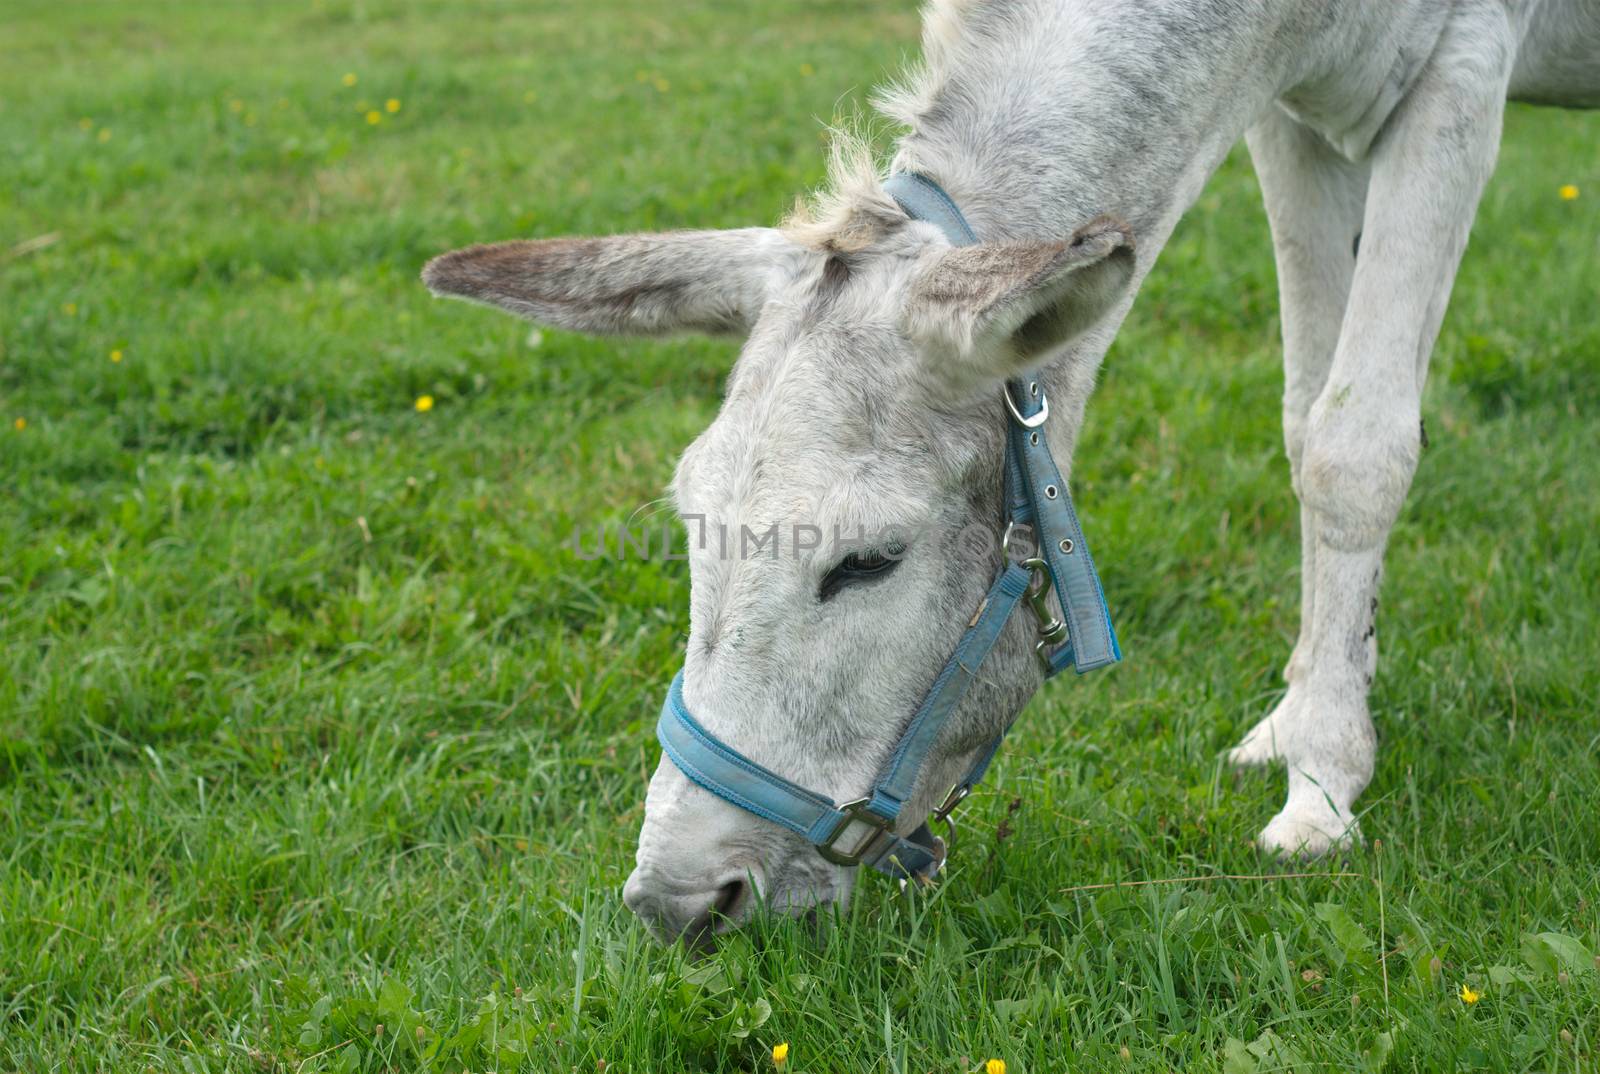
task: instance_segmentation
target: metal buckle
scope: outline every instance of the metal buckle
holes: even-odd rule
[[[971,794],[971,784],[958,784],[952,788],[941,805],[935,808],[931,815],[934,820],[954,825],[950,818],[955,809]]]
[[[954,846],[956,835],[956,826],[953,816],[954,811],[971,794],[971,784],[957,784],[950,790],[944,801],[929,814],[932,821],[944,823],[947,827],[947,838],[934,836],[934,861],[926,874],[915,874],[914,878],[921,888],[931,887],[947,862],[950,849]],[[902,878],[899,883],[902,894],[910,889],[909,878]]]
[[[853,866],[860,865],[865,854],[882,834],[890,830],[892,822],[864,808],[870,798],[861,798],[838,806],[839,810],[843,816],[825,841],[817,845],[818,852],[826,861],[843,866]],[[853,847],[846,851],[839,850],[833,845],[854,822],[860,822],[869,826],[873,830]]]
[[[1006,407],[1011,417],[1022,427],[1028,429],[1035,429],[1042,425],[1048,417],[1049,413],[1048,399],[1041,387],[1039,396],[1041,405],[1040,411],[1030,417],[1023,416],[1014,401],[1008,385],[1001,388]]]
[[[1047,562],[1042,557],[1034,557],[1024,561],[1023,566],[1031,571],[1030,581],[1025,596],[1036,619],[1038,638],[1035,648],[1035,654],[1047,676],[1052,670],[1048,649],[1068,639],[1069,633],[1065,622],[1056,618],[1048,603],[1050,573]]]
[[[948,858],[948,846],[945,840],[934,836],[934,860],[926,873],[917,873],[910,876],[900,878],[898,882],[900,892],[904,894],[911,891],[933,887]],[[917,884],[915,889],[911,884],[913,878]]]

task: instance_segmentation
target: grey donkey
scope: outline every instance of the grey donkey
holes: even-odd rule
[[[713,332],[745,339],[717,419],[682,455],[671,490],[685,519],[733,530],[801,526],[878,535],[883,548],[739,557],[713,541],[693,542],[684,696],[705,727],[750,758],[839,802],[860,796],[958,638],[998,565],[995,549],[959,537],[1001,525],[1002,382],[1027,372],[1049,387],[1048,442],[1066,469],[1102,355],[1179,217],[1242,134],[1263,188],[1279,268],[1285,371],[1283,433],[1302,520],[1302,621],[1281,700],[1228,755],[1236,765],[1285,764],[1288,799],[1258,840],[1279,855],[1318,855],[1360,839],[1354,804],[1374,771],[1375,734],[1366,703],[1376,664],[1375,614],[1385,545],[1419,460],[1419,395],[1481,191],[1494,165],[1506,99],[1600,107],[1600,0],[938,0],[925,13],[924,63],[876,102],[905,128],[889,168],[926,174],[948,190],[983,242],[954,248],[937,228],[903,215],[862,153],[840,150],[828,188],[784,227],[497,243],[445,254],[423,271],[429,288],[573,331],[625,335]],[[804,841],[703,791],[664,760],[650,782],[636,863],[623,897],[659,937],[702,936],[739,925],[760,905],[789,913],[850,896],[856,870],[827,863]],[[1018,616],[946,730],[903,817],[921,818],[995,732],[1012,720],[1039,684],[1027,624]]]

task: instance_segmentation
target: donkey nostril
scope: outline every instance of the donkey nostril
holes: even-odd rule
[[[696,932],[715,929],[725,919],[733,919],[744,902],[746,886],[742,880],[732,880],[716,889],[701,905],[699,912],[695,914],[687,931]]]
[[[710,910],[715,914],[732,920],[742,906],[746,891],[746,884],[741,880],[734,880],[722,885]]]
[[[721,925],[735,922],[745,900],[748,886],[743,880],[733,880],[724,884],[714,892],[713,896],[700,912],[694,916],[681,933],[682,939],[692,949],[707,951],[714,943],[714,938]]]

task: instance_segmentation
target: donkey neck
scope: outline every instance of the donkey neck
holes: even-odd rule
[[[1097,369],[1141,284],[1182,213],[1196,200],[1206,180],[1257,116],[1304,73],[1305,42],[1321,32],[1311,24],[1321,0],[1269,5],[1213,0],[935,0],[924,23],[924,68],[877,102],[884,112],[909,128],[898,144],[893,167],[927,174],[946,188],[982,240],[1061,239],[1100,213],[1114,215],[1130,226],[1137,242],[1135,275],[1120,306],[1105,314],[1098,325],[1042,362],[1054,417],[1046,429],[1052,448],[1067,477]]]
[[[1097,214],[1110,213],[1130,224],[1141,247],[1141,269],[1147,268],[1174,225],[1245,128],[1282,89],[1293,49],[1285,46],[1286,27],[1258,5],[1186,0],[1144,0],[1123,4],[1070,0],[1017,0],[1011,3],[967,3],[937,3],[927,15],[924,70],[882,102],[886,111],[911,127],[898,146],[895,167],[931,174],[951,193],[983,239],[1062,238]]]

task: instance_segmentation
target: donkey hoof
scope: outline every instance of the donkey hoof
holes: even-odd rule
[[[1344,817],[1329,807],[1308,813],[1285,810],[1274,817],[1257,839],[1261,849],[1283,859],[1309,859],[1322,857],[1331,851],[1347,849],[1362,843],[1358,822]]]

